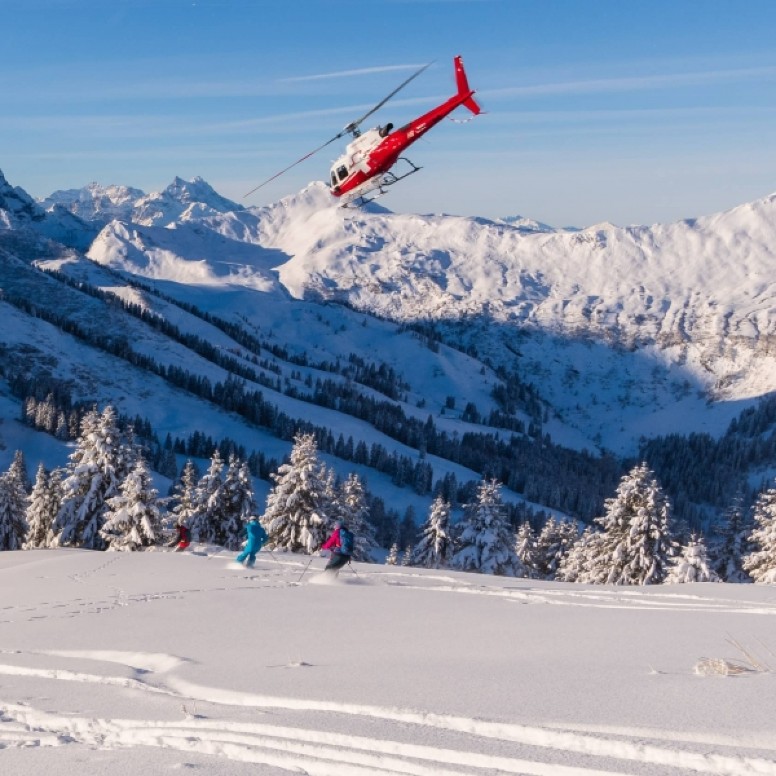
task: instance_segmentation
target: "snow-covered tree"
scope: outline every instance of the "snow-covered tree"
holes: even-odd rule
[[[66,416],[65,416],[64,412],[59,412],[57,418],[57,423],[54,434],[56,438],[63,441],[69,439],[69,430]]]
[[[413,549],[413,545],[407,545],[404,552],[402,556],[401,563],[402,566],[410,566],[411,564]]]
[[[221,518],[220,529],[224,539],[223,545],[229,549],[235,550],[239,548],[244,538],[244,528],[251,516],[257,513],[252,480],[247,463],[231,455],[224,481],[224,512]]]
[[[590,581],[589,576],[592,563],[599,553],[599,548],[603,537],[602,533],[591,526],[587,526],[581,536],[576,540],[562,559],[556,575],[556,580],[568,582],[583,582]]]
[[[415,547],[411,561],[411,565],[420,567],[437,569],[446,567],[449,562],[453,545],[450,523],[451,513],[451,504],[441,494],[435,498],[431,505],[426,523],[421,528],[421,537]]]
[[[41,462],[37,469],[35,482],[30,495],[26,513],[28,529],[25,545],[25,549],[32,549],[49,547],[53,538],[51,532],[52,523],[58,512],[61,504],[61,470],[55,470],[49,475]]]
[[[554,580],[564,557],[579,538],[579,533],[574,523],[566,520],[558,520],[551,515],[545,523],[536,541],[536,566],[540,579]]]
[[[541,576],[539,569],[539,558],[537,546],[537,538],[529,522],[526,520],[519,527],[516,535],[515,552],[523,568],[525,577],[535,579]]]
[[[322,535],[328,536],[334,529],[334,523],[338,520],[347,522],[347,516],[345,507],[341,500],[341,490],[337,475],[334,470],[320,464],[319,472],[322,488],[319,499],[319,506],[318,513],[325,516]]]
[[[183,468],[179,481],[175,484],[172,494],[172,512],[176,525],[189,524],[197,512],[197,487],[199,478],[197,469],[192,460],[188,459]]]
[[[330,521],[325,509],[331,501],[329,479],[325,468],[318,458],[315,437],[311,434],[300,434],[295,437],[289,463],[280,465],[278,472],[271,475],[275,483],[268,496],[266,509],[261,521],[269,536],[270,545],[292,552],[313,553],[318,549],[326,538],[326,530]]]
[[[606,501],[606,515],[595,520],[603,527],[602,536],[595,543],[596,556],[591,558],[589,569],[583,581],[627,585],[659,584],[665,579],[669,559],[675,554],[675,544],[670,530],[671,507],[668,499],[645,462],[633,468],[620,482],[615,497]]]
[[[743,567],[744,558],[751,550],[749,539],[753,526],[743,506],[743,496],[739,493],[725,512],[717,540],[708,548],[712,564],[715,570],[725,582],[749,582],[750,578]]]
[[[26,494],[30,491],[31,485],[28,474],[24,454],[22,450],[16,450],[14,454],[13,460],[9,468],[8,473],[11,479],[15,481],[20,491]]]
[[[386,565],[398,565],[398,545],[395,541],[391,546],[385,561]]]
[[[744,558],[743,567],[756,583],[776,584],[776,489],[770,488],[760,493],[754,505],[753,512],[755,526],[749,539],[755,549]]]
[[[365,491],[361,480],[356,473],[351,473],[339,489],[336,501],[340,518],[344,520],[354,535],[354,546],[353,559],[360,561],[369,561],[372,556],[372,552],[377,546],[375,539],[375,529],[368,521],[368,506]]]
[[[27,499],[26,494],[19,486],[18,479],[9,472],[0,473],[0,550],[22,550],[27,532],[26,516]]]
[[[127,551],[134,551],[157,544],[161,533],[161,524],[157,490],[152,485],[150,473],[146,464],[142,457],[136,460],[135,467],[126,477],[120,487],[120,494],[108,499],[108,508],[100,534],[108,546],[108,550]]]
[[[221,529],[221,522],[226,512],[224,481],[224,462],[217,448],[212,454],[208,470],[198,483],[195,496],[196,506],[195,512],[191,519],[190,531],[194,541],[224,546],[226,535]]]
[[[717,573],[711,568],[705,542],[699,534],[692,534],[687,545],[682,547],[679,555],[672,560],[665,582],[669,584],[701,582],[717,582],[721,581]]]
[[[525,572],[515,553],[515,536],[504,514],[503,504],[500,497],[500,486],[496,479],[482,481],[479,485],[476,502],[466,506],[463,519],[459,526],[456,538],[456,549],[451,560],[451,568],[466,571],[476,571],[487,574],[510,576],[522,576]]]
[[[78,546],[91,549],[104,549],[104,541],[100,533],[108,507],[107,500],[120,494],[120,485],[133,463],[128,458],[128,450],[122,439],[117,426],[115,410],[108,404],[101,414],[95,408],[87,413],[82,420],[81,433],[77,440],[75,449],[70,458],[62,485],[62,504],[52,526],[53,546]]]

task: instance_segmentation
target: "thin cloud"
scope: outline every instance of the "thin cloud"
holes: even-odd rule
[[[722,70],[642,76],[550,83],[485,90],[479,92],[482,96],[497,97],[584,93],[642,90],[679,87],[776,76],[776,65],[767,67],[745,68]]]
[[[301,82],[318,80],[342,78],[356,76],[378,73],[402,71],[423,67],[423,64],[408,64],[404,65],[381,66],[326,73],[314,74],[279,79],[278,83]]]

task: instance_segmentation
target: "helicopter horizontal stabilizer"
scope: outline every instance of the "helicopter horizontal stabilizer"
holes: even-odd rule
[[[474,92],[469,86],[467,77],[463,65],[462,56],[456,56],[454,59],[456,82],[459,96],[464,98],[461,104],[476,115],[481,114],[481,109],[472,96]]]

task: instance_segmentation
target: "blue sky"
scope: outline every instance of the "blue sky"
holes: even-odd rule
[[[336,143],[245,200],[243,195],[264,179],[327,140],[387,94],[419,66],[432,60],[435,64],[373,117],[373,123],[403,123],[453,94],[452,56],[460,53],[486,114],[466,123],[445,121],[411,149],[410,158],[424,170],[398,185],[383,203],[397,212],[443,212],[494,217],[519,214],[557,225],[587,225],[606,220],[621,224],[669,221],[724,209],[776,192],[776,3],[766,0],[577,0],[89,0],[0,0],[4,44],[0,83],[0,166],[9,181],[37,197],[96,181],[160,191],[175,177],[203,177],[225,196],[247,204],[266,204],[323,178],[342,147]]]

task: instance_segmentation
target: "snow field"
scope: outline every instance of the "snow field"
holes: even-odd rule
[[[41,769],[59,774],[142,773],[197,768],[209,774],[310,774],[452,776],[508,773],[571,776],[599,774],[776,774],[775,698],[776,600],[768,586],[711,584],[650,588],[592,587],[364,564],[345,569],[325,586],[318,585],[325,560],[316,558],[299,584],[308,556],[261,552],[254,569],[228,570],[231,553],[200,545],[192,552],[98,553],[80,550],[8,552],[0,554],[0,766],[13,776]],[[756,656],[761,669],[737,676],[699,676],[693,668],[701,657],[745,661],[742,649]]]

